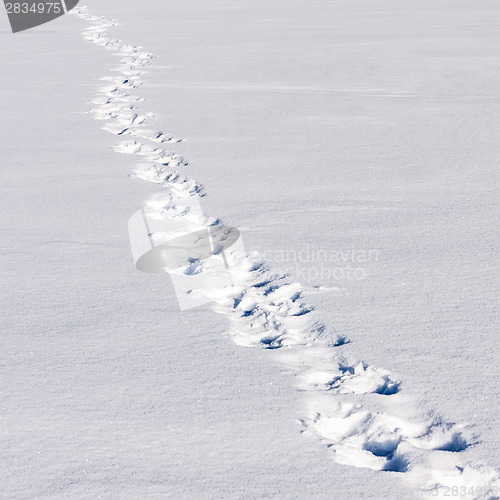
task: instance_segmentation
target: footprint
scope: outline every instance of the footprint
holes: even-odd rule
[[[340,393],[349,393],[364,394],[373,393],[385,395],[393,395],[400,391],[401,382],[392,380],[388,371],[380,368],[374,368],[366,365],[359,361],[355,366],[345,366],[339,365],[340,376],[334,377],[327,385],[327,389]]]

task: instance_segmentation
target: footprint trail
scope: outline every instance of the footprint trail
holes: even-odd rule
[[[471,428],[448,422],[431,412],[422,416],[418,415],[411,398],[404,394],[402,381],[385,369],[373,367],[361,360],[347,359],[344,353],[346,339],[332,335],[327,326],[316,320],[316,312],[305,304],[303,297],[309,290],[301,284],[288,282],[286,277],[274,274],[256,253],[236,251],[230,254],[231,285],[222,286],[212,279],[213,285],[196,291],[213,299],[213,311],[228,318],[232,338],[240,346],[270,349],[282,368],[294,376],[298,390],[304,396],[304,409],[297,419],[302,432],[327,445],[337,463],[376,470],[383,474],[397,474],[408,482],[408,486],[433,497],[446,497],[446,491],[453,491],[453,498],[498,500],[500,475],[495,469],[479,463],[463,463],[462,452],[478,441]],[[154,126],[155,114],[141,109],[144,99],[138,94],[147,68],[155,56],[138,46],[129,45],[106,34],[118,21],[92,15],[85,6],[71,11],[88,23],[83,32],[84,39],[113,52],[121,64],[110,70],[111,74],[102,78],[103,85],[92,100],[90,112],[96,120],[103,123],[102,129],[116,136],[118,141],[114,148],[117,153],[134,155],[138,161],[134,177],[157,184],[162,190],[146,201],[145,205],[169,217],[186,217],[190,212],[190,199],[193,205],[204,195],[203,186],[177,170],[188,166],[187,160],[164,147],[182,141]],[[204,261],[187,266],[182,272],[187,274],[212,272]],[[217,219],[206,217],[200,223],[216,226],[223,224]]]

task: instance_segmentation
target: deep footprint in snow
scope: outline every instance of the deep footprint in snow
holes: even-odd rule
[[[302,373],[300,376],[299,388],[306,390],[317,390],[322,389],[340,394],[352,393],[359,394],[372,394],[391,395],[395,394],[400,391],[401,382],[392,380],[390,374],[387,370],[379,369],[366,365],[359,361],[355,366],[346,366],[336,362],[337,367],[334,366],[320,370],[314,367]]]
[[[446,425],[439,422],[413,422],[382,412],[370,412],[353,403],[332,402],[319,397],[309,399],[311,415],[300,419],[305,431],[312,432],[323,440],[334,452],[337,461],[343,464],[383,471],[408,472],[410,468],[410,461],[405,454],[412,449],[458,452],[462,451],[468,446],[463,427],[453,424]],[[324,408],[318,413],[318,408]]]

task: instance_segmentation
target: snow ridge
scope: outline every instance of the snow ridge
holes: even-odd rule
[[[349,361],[342,354],[342,346],[349,342],[345,338],[333,336],[325,325],[314,320],[313,310],[303,302],[303,294],[310,290],[298,283],[287,283],[286,277],[273,274],[257,254],[240,252],[232,256],[231,285],[220,287],[215,280],[212,287],[197,291],[207,295],[214,301],[213,311],[228,317],[231,325],[231,335],[238,346],[271,348],[285,370],[295,375],[298,390],[305,395],[305,409],[299,419],[303,432],[324,443],[334,454],[335,460],[341,464],[400,474],[421,495],[470,499],[499,499],[495,494],[500,487],[500,475],[496,470],[479,463],[463,464],[461,453],[477,441],[469,427],[448,422],[431,412],[418,419],[412,408],[412,400],[402,392],[402,382],[385,369],[373,367],[361,361]],[[181,142],[178,138],[149,126],[154,114],[140,111],[137,106],[145,99],[134,94],[143,83],[142,76],[155,56],[138,46],[128,45],[105,34],[118,22],[90,14],[85,6],[71,11],[89,24],[83,32],[84,39],[112,51],[119,59],[120,65],[112,70],[114,74],[101,79],[106,82],[91,102],[94,119],[106,122],[102,128],[122,139],[114,148],[119,153],[136,155],[139,160],[134,176],[161,186],[163,190],[145,203],[156,210],[181,217],[190,212],[185,200],[204,197],[203,186],[173,169],[181,169],[189,165],[183,158],[165,149],[163,145]],[[221,225],[221,220],[206,218],[203,223],[215,226]],[[201,262],[195,273],[209,272]],[[188,265],[184,274],[193,273],[193,265]]]

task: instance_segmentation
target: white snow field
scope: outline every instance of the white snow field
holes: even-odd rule
[[[0,499],[322,499],[500,498],[498,299],[500,3],[491,1],[328,1],[194,0],[137,2],[88,0],[88,5],[43,26],[13,36],[2,13],[2,269],[3,287],[0,363]],[[144,208],[160,221],[186,220],[223,231],[223,224],[240,229],[245,245],[224,253],[231,283],[222,285],[210,260],[187,264],[176,278],[209,277],[191,294],[211,302],[182,312],[168,274],[142,274],[134,267],[127,228],[131,215]]]

